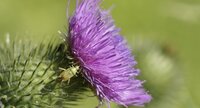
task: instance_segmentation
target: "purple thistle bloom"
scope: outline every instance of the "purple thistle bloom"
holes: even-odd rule
[[[127,45],[125,41],[119,33],[120,30],[115,27],[114,22],[112,18],[109,14],[109,11],[102,10],[99,5],[100,5],[101,0],[82,0],[80,3],[77,1],[76,9],[73,16],[69,18],[69,41],[71,50],[74,56],[79,62],[83,72],[84,77],[88,80],[95,89],[97,95],[101,101],[105,100],[107,102],[113,101],[121,105],[127,106],[132,105],[138,106],[142,106],[146,103],[150,102],[151,97],[143,88],[142,84],[143,82],[134,78],[139,75],[139,70],[134,68],[134,65],[136,65],[136,62],[131,54],[131,52]]]

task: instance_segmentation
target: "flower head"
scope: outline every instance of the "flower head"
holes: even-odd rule
[[[122,36],[119,33],[120,30],[115,27],[113,20],[109,14],[109,11],[102,10],[99,5],[100,5],[101,0],[82,0],[81,3],[77,2],[77,6],[73,16],[69,18],[69,42],[71,50],[74,56],[79,62],[82,69],[84,77],[88,80],[95,89],[98,97],[101,101],[104,100],[108,102],[112,101],[125,106],[132,105],[141,106],[147,103],[151,100],[151,96],[147,94],[143,88],[142,84],[143,82],[134,78],[139,74],[139,70],[134,68],[134,66],[136,63],[133,56],[132,56],[131,52]]]

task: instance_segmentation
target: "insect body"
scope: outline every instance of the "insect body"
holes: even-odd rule
[[[79,66],[71,66],[73,67],[69,67],[68,69],[62,68],[58,68],[63,72],[60,73],[59,78],[60,78],[62,82],[67,81],[68,81],[69,84],[71,78],[74,76],[76,76],[77,72],[78,74]]]

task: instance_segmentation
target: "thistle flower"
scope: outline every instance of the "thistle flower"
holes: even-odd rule
[[[79,64],[82,69],[82,73],[84,76],[91,84],[95,89],[100,102],[105,101],[109,103],[111,101],[116,102],[116,103],[127,107],[128,105],[142,106],[147,103],[151,100],[151,96],[144,90],[142,85],[142,81],[136,79],[139,73],[139,70],[134,68],[136,62],[131,54],[131,51],[126,44],[126,43],[122,36],[119,34],[120,30],[114,26],[114,22],[112,18],[109,14],[109,11],[102,10],[99,5],[100,5],[101,0],[82,0],[79,4],[78,0],[77,1],[76,9],[73,15],[69,19],[69,45],[72,53],[74,57],[79,63]]]

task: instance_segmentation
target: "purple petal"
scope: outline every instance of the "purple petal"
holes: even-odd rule
[[[69,38],[70,42],[70,46],[74,56],[78,59],[83,70],[83,73],[85,77],[91,84],[96,90],[97,95],[99,96],[100,100],[105,100],[109,102],[112,101],[125,106],[131,105],[142,106],[146,103],[150,102],[151,98],[143,88],[142,84],[143,82],[134,78],[139,74],[139,70],[134,68],[136,62],[133,57],[130,50],[127,45],[125,40],[123,38],[119,33],[119,29],[115,27],[113,20],[108,11],[102,10],[99,5],[102,0],[82,0],[78,5],[73,16],[69,20],[69,32],[70,36]]]

